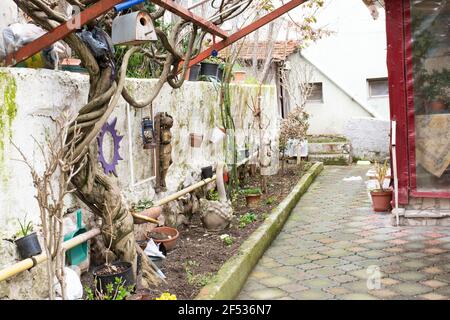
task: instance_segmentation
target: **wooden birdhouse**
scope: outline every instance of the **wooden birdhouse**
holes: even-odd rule
[[[137,45],[151,41],[156,41],[157,39],[156,33],[150,15],[144,11],[140,11],[116,17],[113,22],[112,27],[112,40],[114,45]]]

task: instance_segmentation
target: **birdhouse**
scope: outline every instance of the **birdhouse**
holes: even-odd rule
[[[124,15],[119,16],[114,19],[112,26],[112,40],[114,45],[120,44],[123,45],[137,45],[151,41],[156,41],[157,39],[156,33],[150,16],[145,10]]]

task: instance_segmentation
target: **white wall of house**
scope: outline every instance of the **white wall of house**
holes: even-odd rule
[[[374,98],[370,98],[367,79],[382,78],[387,78],[385,12],[383,8],[378,9],[380,14],[378,20],[373,20],[368,9],[361,0],[325,0],[324,6],[317,14],[318,25],[325,27],[335,33],[320,40],[303,50],[302,54],[325,74],[332,79],[348,92],[353,97],[369,105],[380,118],[389,119],[389,105],[388,96]]]
[[[312,77],[310,80],[311,83],[322,83],[323,98],[322,102],[308,102],[306,105],[306,110],[310,116],[309,121],[310,125],[308,133],[313,135],[324,134],[330,134],[343,135],[346,122],[353,117],[372,117],[371,113],[366,110],[329,78],[324,74],[315,68],[297,53],[289,57],[291,68],[300,68],[304,70],[308,68],[312,68]],[[306,63],[307,67],[303,67]],[[291,102],[291,108],[293,107]]]

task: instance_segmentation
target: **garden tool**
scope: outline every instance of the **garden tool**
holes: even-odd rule
[[[71,249],[66,252],[66,259],[69,265],[78,265],[87,259],[88,251],[88,247],[87,242],[85,242]],[[69,233],[64,236],[64,241],[67,241],[83,233],[87,232],[87,229],[82,224],[82,213],[81,209],[77,211],[77,228],[73,231]]]

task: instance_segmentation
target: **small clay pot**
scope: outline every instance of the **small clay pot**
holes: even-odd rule
[[[147,217],[157,220],[161,214],[162,212],[162,207],[158,206],[156,207],[154,207],[146,209],[140,212],[136,212],[136,214],[137,214]],[[149,222],[135,217],[133,217],[134,221],[134,224],[142,224],[147,223]]]
[[[244,71],[234,71],[233,73],[234,77],[234,81],[232,81],[236,83],[243,82],[245,80],[246,76],[246,72]]]
[[[392,190],[380,191],[376,190],[370,192],[372,199],[373,210],[376,212],[390,212],[392,208],[391,206],[392,194]]]
[[[191,133],[190,136],[190,143],[191,147],[198,148],[200,148],[203,140],[203,136],[204,135],[200,134]]]
[[[246,195],[246,200],[247,206],[251,208],[255,208],[259,206],[260,201],[261,197],[261,194],[248,194],[250,195]]]
[[[156,244],[163,244],[166,250],[169,251],[173,249],[174,248],[179,237],[179,232],[176,228],[168,227],[164,226],[166,227],[159,227],[155,228],[150,232],[155,233],[159,233],[171,236],[171,238],[162,240],[158,239],[153,239]],[[148,239],[152,238],[147,235],[146,234],[147,239]]]

